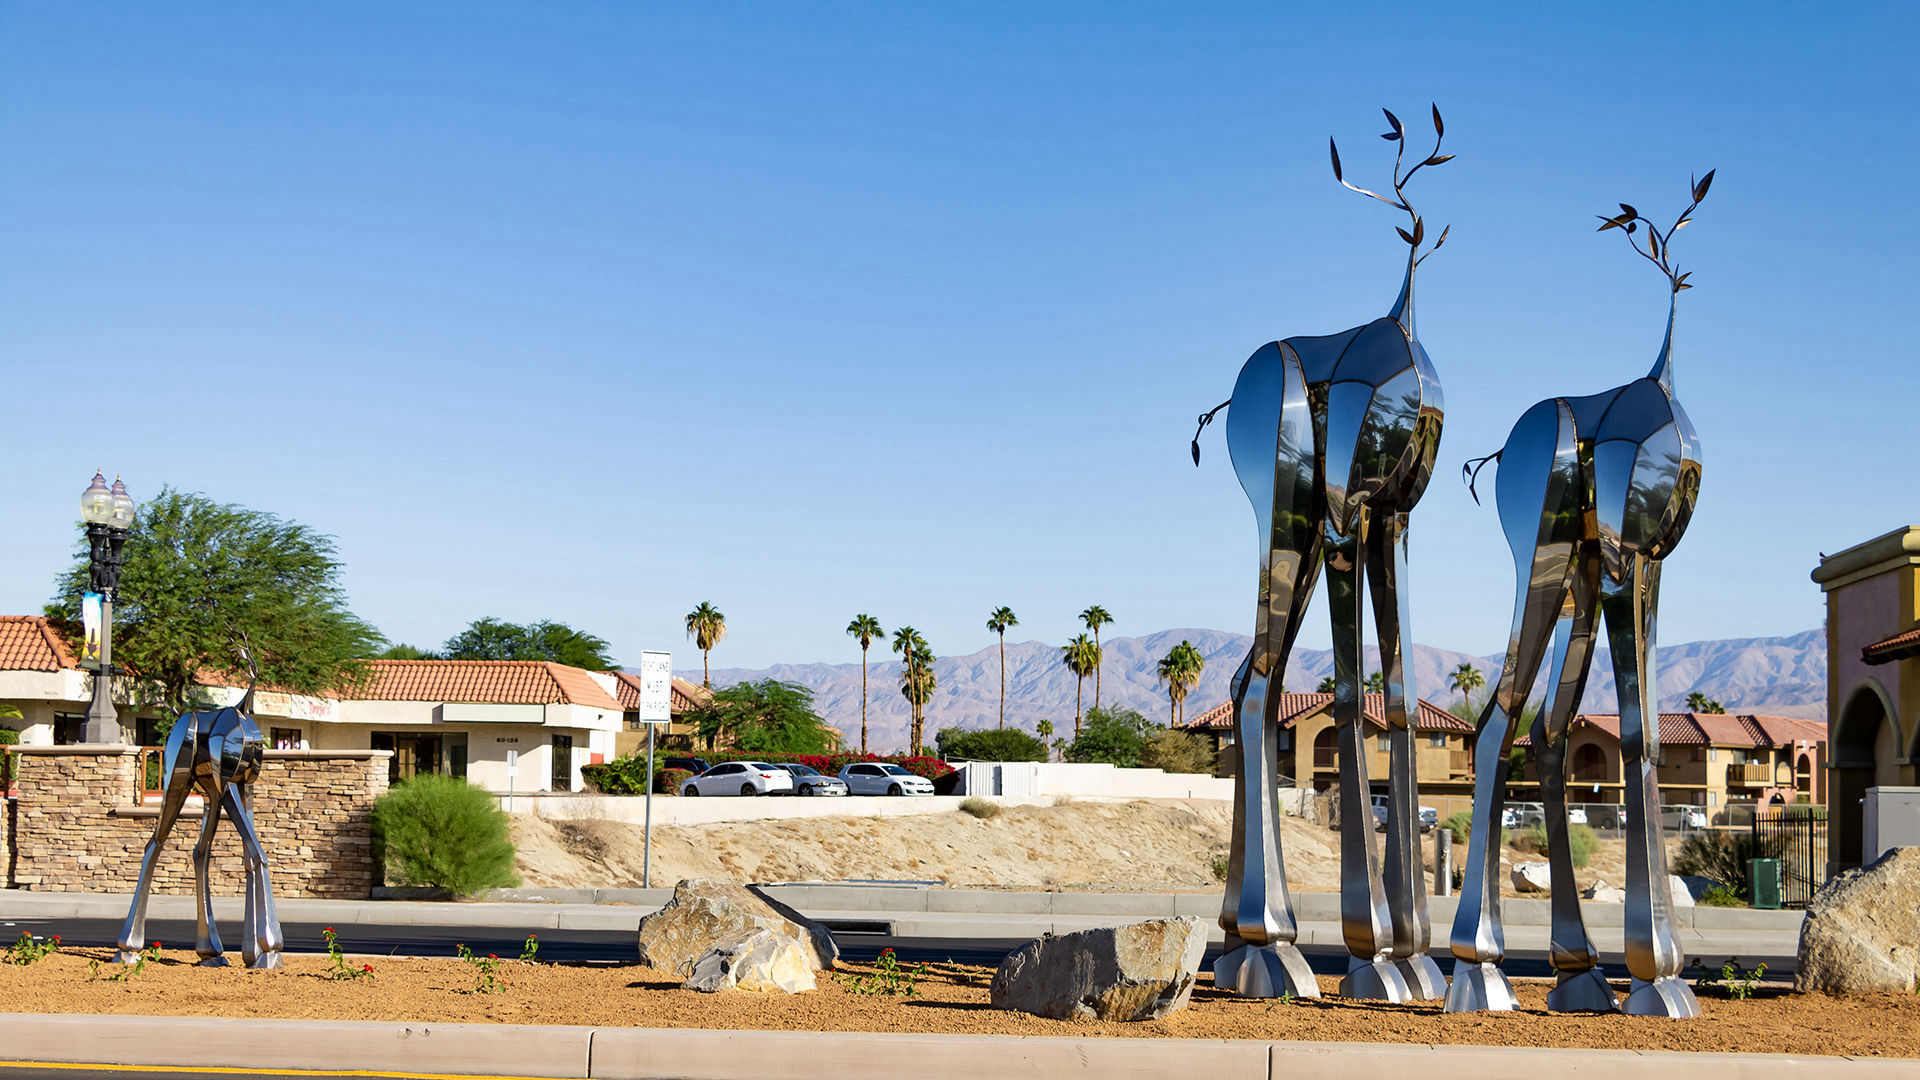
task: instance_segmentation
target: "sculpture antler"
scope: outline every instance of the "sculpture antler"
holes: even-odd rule
[[[1392,129],[1380,137],[1397,144],[1393,178],[1394,198],[1388,198],[1376,192],[1350,184],[1344,180],[1342,165],[1335,141],[1330,136],[1329,145],[1333,170],[1337,180],[1348,189],[1374,198],[1409,214],[1413,231],[1396,227],[1396,232],[1416,251],[1424,239],[1424,222],[1405,195],[1405,188],[1415,174],[1423,167],[1440,165],[1452,159],[1455,155],[1439,153],[1444,134],[1444,125],[1436,103],[1432,108],[1432,117],[1436,135],[1435,147],[1428,156],[1401,175],[1405,148],[1404,125],[1392,112],[1382,108]],[[1416,266],[1442,246],[1450,230],[1450,225],[1445,227],[1433,247],[1413,260]]]
[[[1598,215],[1603,222],[1598,231],[1621,227],[1635,251],[1659,268],[1669,280],[1674,293],[1693,287],[1685,282],[1691,273],[1682,273],[1669,261],[1671,236],[1692,221],[1691,215],[1705,198],[1716,171],[1711,169],[1705,176],[1695,180],[1690,177],[1691,203],[1680,214],[1674,225],[1663,233],[1629,204],[1619,203],[1622,212],[1614,216]],[[1649,246],[1644,250],[1634,238],[1640,224],[1645,224]]]

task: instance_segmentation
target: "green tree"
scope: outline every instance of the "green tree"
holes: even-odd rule
[[[1035,731],[1039,738],[1044,742],[1050,738],[1053,734],[1054,726],[1050,720],[1042,719],[1036,723]]]
[[[844,737],[813,710],[813,690],[799,684],[767,679],[744,682],[712,693],[710,700],[686,716],[702,739],[726,738],[734,749],[749,754],[771,755],[826,754],[839,751]]]
[[[1330,675],[1320,680],[1316,688],[1316,692],[1325,694],[1336,693],[1338,688],[1338,683],[1336,678]]]
[[[1100,671],[1103,658],[1103,651],[1100,644],[1100,633],[1102,626],[1114,623],[1114,618],[1102,607],[1093,604],[1079,614],[1083,622],[1093,634],[1093,672],[1096,682],[1095,708],[1099,707],[1101,700],[1101,682]]]
[[[164,488],[141,509],[123,548],[124,563],[114,610],[115,661],[140,674],[141,690],[175,715],[199,703],[198,681],[204,672],[230,680],[248,678],[250,654],[261,684],[309,695],[329,694],[362,681],[368,672],[364,660],[387,644],[377,631],[348,610],[340,578],[343,567],[331,538],[269,513],[215,502],[204,495]],[[87,546],[83,532],[75,562],[61,577],[47,614],[77,622],[88,580]]]
[[[444,643],[439,658],[454,660],[517,660],[551,662],[596,671],[611,671],[619,665],[608,653],[609,643],[594,635],[576,630],[564,624],[545,620],[527,624],[516,624],[484,616]]]
[[[1693,691],[1686,696],[1686,704],[1689,711],[1698,713],[1715,714],[1725,714],[1725,709],[1721,702],[1713,699],[1698,691]]]
[[[709,659],[710,650],[723,639],[726,631],[725,616],[709,602],[703,601],[683,618],[686,632],[703,654],[703,686],[711,689]]]
[[[1005,729],[1005,720],[1006,675],[1005,670],[1005,632],[1018,624],[1018,619],[1010,607],[1000,606],[991,613],[985,627],[999,636],[1000,667],[1000,694],[999,727]]]
[[[1140,767],[1161,769],[1169,773],[1212,774],[1215,766],[1214,756],[1208,739],[1195,733],[1178,730],[1160,730],[1150,735],[1141,748],[1139,760]]]
[[[1083,730],[1077,734],[1067,750],[1067,759],[1076,762],[1100,762],[1122,767],[1139,767],[1141,754],[1152,726],[1138,711],[1117,705],[1112,711],[1097,707],[1088,710]]]
[[[1469,702],[1472,693],[1484,687],[1486,679],[1476,666],[1469,662],[1462,662],[1447,677],[1448,684],[1461,694],[1463,703]]]
[[[862,613],[855,616],[847,626],[846,633],[857,640],[862,650],[862,685],[860,750],[863,755],[868,752],[868,730],[867,713],[868,691],[868,651],[872,642],[877,639],[884,640],[885,632],[878,620],[869,614]]]
[[[1082,727],[1082,697],[1085,678],[1097,670],[1099,657],[1096,644],[1084,633],[1076,636],[1068,645],[1060,647],[1063,664],[1077,677],[1076,698],[1075,733],[1077,739]]]
[[[925,639],[911,625],[896,629],[892,646],[893,651],[902,656],[904,663],[901,679],[901,692],[910,704],[911,713],[909,750],[913,756],[918,756],[923,750],[924,710],[937,687],[937,678],[932,669],[935,657]]]
[[[1170,700],[1170,724],[1182,722],[1184,702],[1205,666],[1205,659],[1189,641],[1184,640],[1157,663],[1156,672],[1158,680],[1167,684]]]
[[[436,653],[403,643],[392,645],[377,655],[376,659],[395,660],[436,660],[444,658]]]
[[[935,741],[939,756],[950,761],[956,759],[1009,762],[1044,762],[1047,758],[1047,749],[1042,739],[1016,729],[970,730],[950,726],[938,732]]]

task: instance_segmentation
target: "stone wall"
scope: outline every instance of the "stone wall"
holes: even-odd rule
[[[135,785],[140,758],[134,749],[113,745],[16,748],[19,778],[3,852],[12,869],[6,885],[36,891],[132,892],[138,878],[141,860],[158,815],[158,802],[137,801]],[[253,793],[253,815],[268,861],[274,895],[281,897],[366,898],[380,881],[372,859],[370,814],[373,801],[387,789],[388,751],[268,751]],[[154,868],[153,893],[190,895],[193,890],[191,853],[204,818],[196,796],[176,822]],[[222,819],[216,834],[210,874],[215,895],[240,896],[244,872],[238,835],[231,822]]]

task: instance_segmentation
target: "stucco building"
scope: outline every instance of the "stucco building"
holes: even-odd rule
[[[1277,747],[1278,771],[1301,787],[1325,792],[1338,781],[1337,733],[1333,715],[1333,693],[1284,693],[1279,695]],[[1422,699],[1413,722],[1417,737],[1417,768],[1422,795],[1471,797],[1473,778],[1471,755],[1472,723]],[[1231,746],[1234,740],[1231,702],[1225,702],[1190,719],[1183,728],[1212,737],[1217,752]],[[1388,775],[1388,757],[1385,742],[1375,739],[1368,764],[1370,780],[1383,791]],[[1383,694],[1365,694],[1361,705],[1372,735],[1386,731]],[[1231,753],[1220,753],[1220,775],[1230,774]]]
[[[1813,721],[1767,715],[1680,712],[1659,714],[1663,762],[1658,772],[1662,804],[1707,807],[1711,823],[1730,824],[1727,808],[1781,806],[1798,802],[1817,803],[1825,800],[1826,725]],[[1577,714],[1570,723],[1566,756],[1569,802],[1622,804],[1624,788],[1619,716],[1615,714]],[[1524,781],[1509,784],[1510,799],[1539,801],[1539,775],[1532,755],[1528,753]],[[1522,735],[1515,744],[1526,748],[1531,740]]]

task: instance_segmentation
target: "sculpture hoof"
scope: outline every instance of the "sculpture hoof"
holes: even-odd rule
[[[1395,959],[1394,965],[1409,989],[1412,1001],[1440,1000],[1446,996],[1448,983],[1438,964],[1427,953],[1421,952],[1410,957]]]
[[[1512,1011],[1518,1007],[1510,982],[1501,970],[1493,963],[1473,963],[1458,960],[1445,1000],[1444,1012],[1496,1011]]]
[[[1319,998],[1319,986],[1302,955],[1292,943],[1274,943],[1262,946],[1242,945],[1225,953],[1214,964],[1215,986],[1248,998],[1273,998],[1289,995],[1298,998]]]
[[[263,953],[254,958],[248,966],[250,970],[280,970],[282,966],[282,954],[278,951]]]
[[[1548,993],[1547,1008],[1555,1012],[1616,1012],[1621,1009],[1616,995],[1599,966],[1561,972],[1557,986]]]
[[[112,962],[127,965],[131,965],[139,962],[142,955],[140,951],[135,949],[129,949],[122,947],[114,956]]]
[[[213,954],[204,954],[197,962],[197,966],[210,967],[225,967],[230,966],[229,960],[222,954],[215,953]]]
[[[1384,959],[1364,960],[1356,957],[1351,959],[1348,973],[1340,981],[1339,992],[1343,998],[1370,1000],[1381,1000],[1397,1003],[1405,1003],[1414,999],[1406,981],[1392,960]]]
[[[1693,1018],[1702,1015],[1702,1010],[1692,990],[1679,977],[1670,975],[1657,978],[1647,983],[1636,978],[1632,980],[1632,988],[1622,1008],[1627,1015],[1664,1017],[1679,1019]]]

